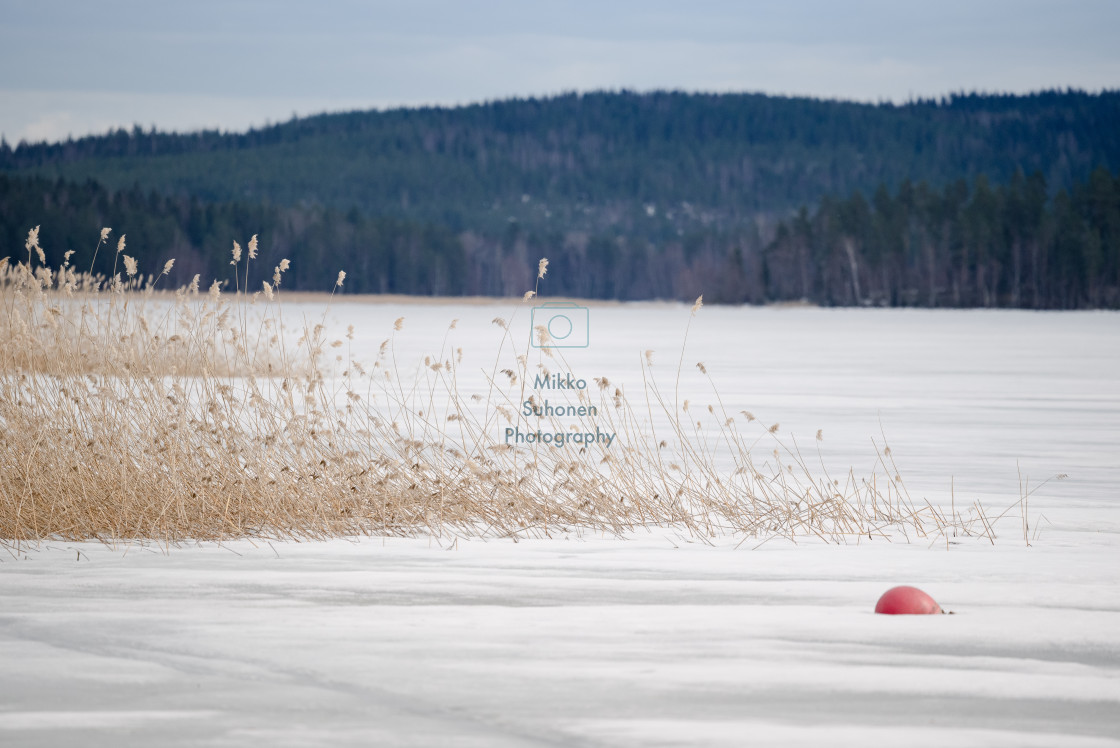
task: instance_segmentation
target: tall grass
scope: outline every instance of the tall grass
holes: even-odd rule
[[[981,508],[963,516],[911,498],[886,447],[874,474],[833,476],[811,466],[800,450],[746,412],[712,405],[697,417],[679,391],[681,356],[671,399],[662,394],[649,353],[642,371],[644,386],[634,401],[604,377],[568,397],[571,404],[597,407],[593,417],[528,419],[519,412],[533,377],[565,369],[559,349],[542,348],[538,361],[513,337],[509,318],[494,320],[505,332],[485,391],[466,395],[460,388],[461,351],[448,346],[424,360],[420,374],[402,375],[394,344],[404,325],[398,319],[371,366],[351,357],[349,339],[327,340],[325,323],[300,325],[298,340],[284,325],[281,287],[286,260],[254,291],[250,263],[257,258],[257,238],[231,252],[236,292],[224,292],[218,282],[201,292],[199,278],[176,290],[160,288],[171,262],[156,275],[143,276],[121,236],[112,278],[75,270],[69,256],[59,269],[45,266],[36,228],[28,235],[26,260],[0,265],[0,540],[156,538],[168,542],[245,537],[323,538],[344,535],[425,533],[518,538],[577,532],[627,533],[665,527],[703,539],[729,534],[750,542],[811,536],[839,543],[886,536],[947,541],[950,535],[991,533]],[[501,438],[505,427],[558,432],[600,430],[617,434],[614,444],[513,445]],[[107,229],[96,246],[110,245]]]

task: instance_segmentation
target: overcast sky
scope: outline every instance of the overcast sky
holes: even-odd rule
[[[497,98],[617,88],[763,92],[875,101],[939,95],[964,90],[1025,92],[1049,87],[1120,88],[1120,3],[1112,0],[1017,1],[789,0],[782,2],[682,2],[589,0],[454,2],[450,0],[364,1],[226,0],[219,2],[0,0],[0,131],[10,142],[60,139],[135,124],[179,131],[211,126],[232,131],[322,111],[423,104],[458,104]]]

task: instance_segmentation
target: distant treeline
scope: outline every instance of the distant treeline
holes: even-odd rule
[[[97,254],[96,272],[112,271],[116,236],[127,234],[127,251],[154,273],[172,256],[177,260],[169,285],[187,282],[195,272],[207,279],[233,279],[229,263],[231,243],[259,233],[258,286],[282,257],[293,261],[286,282],[291,289],[330,289],[338,270],[347,270],[346,292],[516,296],[532,287],[538,258],[552,261],[541,293],[595,298],[692,300],[701,293],[711,302],[752,303],[799,300],[826,305],[999,306],[1030,308],[1120,308],[1120,178],[1099,167],[1087,179],[1051,196],[1043,175],[1015,173],[1006,184],[993,186],[985,175],[937,188],[905,181],[893,192],[883,184],[870,196],[825,197],[818,205],[781,220],[755,222],[733,229],[709,227],[659,240],[633,236],[623,231],[536,230],[511,221],[499,232],[456,230],[441,224],[314,206],[280,206],[249,202],[208,202],[133,188],[115,192],[96,182],[0,175],[0,254],[21,258],[27,229],[39,224],[49,263],[60,264],[67,249],[76,251],[72,264],[87,270],[101,226],[114,228],[113,245]]]
[[[1120,179],[1100,167],[1086,180],[1048,200],[1046,182],[1039,173],[1026,178],[1019,172],[1005,185],[993,187],[982,174],[971,186],[961,179],[940,190],[904,182],[894,194],[880,186],[869,201],[859,192],[843,200],[825,198],[813,214],[805,210],[780,225],[775,239],[765,248],[753,285],[744,273],[745,300],[802,298],[826,305],[857,305],[1049,308],[1120,308]]]
[[[0,171],[98,182],[113,190],[141,189],[211,203],[237,201],[285,206],[315,206],[447,227],[450,231],[501,234],[508,223],[545,235],[577,231],[661,242],[696,232],[742,232],[758,219],[783,216],[826,195],[872,194],[881,183],[895,191],[908,179],[937,187],[986,174],[992,184],[1006,184],[1017,171],[1042,174],[1051,190],[1070,189],[1098,166],[1120,170],[1120,92],[1049,91],[1020,96],[965,94],[901,104],[869,104],[749,94],[634,93],[622,91],[507,100],[467,106],[352,112],[302,118],[242,133],[207,132],[176,134],[134,129],[51,144],[0,144]]]
[[[286,288],[329,291],[339,269],[348,271],[347,291],[433,295],[465,293],[466,261],[462,240],[445,228],[390,218],[369,219],[352,209],[347,215],[332,209],[272,206],[245,202],[205,203],[195,198],[174,197],[136,188],[115,192],[92,180],[80,182],[0,175],[0,255],[26,260],[24,242],[28,229],[41,225],[40,241],[50,265],[61,265],[66,250],[76,251],[70,262],[77,268],[107,275],[121,266],[113,251],[120,234],[126,235],[126,252],[140,260],[142,270],[157,273],[167,259],[177,260],[168,285],[186,283],[196,272],[205,281],[227,279],[234,284],[229,254],[234,240],[244,246],[251,235],[258,234],[261,250],[254,289],[259,290],[261,280],[271,279],[273,267],[283,258],[292,260],[292,271],[285,276]],[[93,263],[100,227],[112,227],[111,247],[101,249]]]

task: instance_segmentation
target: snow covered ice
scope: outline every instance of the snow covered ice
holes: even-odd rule
[[[694,363],[703,361],[728,409],[747,409],[815,451],[815,432],[822,430],[821,462],[868,473],[885,434],[911,493],[937,503],[982,501],[986,510],[1014,509],[997,526],[997,538],[858,540],[837,547],[814,539],[697,538],[662,529],[617,539],[573,531],[546,539],[366,538],[303,543],[251,541],[182,546],[50,542],[0,553],[0,745],[521,745],[926,745],[1087,746],[1120,745],[1120,315],[1104,313],[704,308],[693,321],[681,372],[681,393],[706,406],[713,390]],[[407,317],[396,348],[401,363],[439,353],[451,319],[461,319],[449,338],[478,373],[480,389],[500,335],[491,318],[510,315],[513,304],[361,304],[336,301],[327,318],[332,329],[358,328],[352,350],[371,359],[397,316]],[[641,388],[640,356],[652,348],[660,387],[672,389],[689,307],[666,303],[591,306],[589,348],[564,352],[571,371]],[[927,590],[952,616],[875,616],[878,595],[898,583]],[[1030,547],[1018,517],[1021,474],[1032,487],[1061,472],[1029,498]]]

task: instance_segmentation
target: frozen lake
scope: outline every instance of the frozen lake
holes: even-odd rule
[[[705,307],[693,318],[682,360],[681,352],[690,313],[687,304],[622,304],[589,307],[589,346],[556,350],[564,364],[544,359],[530,347],[530,363],[543,359],[553,371],[566,370],[590,382],[601,375],[625,387],[631,401],[641,400],[643,352],[654,350],[653,373],[662,392],[672,398],[680,362],[680,400],[690,399],[695,413],[721,402],[729,414],[748,410],[765,426],[780,422],[780,435],[796,437],[803,450],[815,458],[817,430],[823,431],[822,455],[828,466],[867,475],[876,461],[871,439],[886,439],[910,488],[928,497],[948,500],[952,479],[957,496],[1007,504],[1018,499],[1020,470],[1031,486],[1060,473],[1069,476],[1031,496],[1038,507],[1052,508],[1072,522],[1077,508],[1120,509],[1120,318],[1116,312],[1062,312]],[[425,357],[463,347],[461,386],[465,393],[484,391],[504,334],[493,318],[512,320],[510,338],[522,354],[528,346],[530,305],[385,305],[335,303],[329,316],[333,330],[355,325],[352,356],[371,361],[398,317],[405,316],[404,329],[394,338],[402,371]],[[1118,517],[1109,511],[1088,521],[1097,528],[1103,516]],[[695,367],[703,362],[712,381]]]
[[[729,412],[749,411],[831,467],[870,473],[884,433],[912,494],[938,502],[979,500],[998,511],[1018,504],[1020,473],[1034,486],[1060,473],[1030,498],[1032,546],[1025,544],[1017,515],[999,524],[997,542],[966,537],[953,544],[770,542],[753,552],[730,537],[710,544],[668,531],[620,539],[582,535],[515,542],[439,538],[161,547],[58,543],[0,555],[0,745],[172,745],[511,745],[1120,745],[1120,314],[704,307],[692,321],[680,376],[680,394],[699,412],[720,401]],[[406,319],[393,344],[401,373],[424,358],[463,347],[459,384],[465,394],[485,390],[505,333],[491,319],[512,319],[508,356],[527,349],[530,307],[513,304],[367,304],[341,299],[327,313],[328,328],[339,335],[354,324],[355,338],[339,350],[370,363],[400,315]],[[549,368],[624,386],[631,401],[641,396],[643,351],[652,350],[658,386],[672,397],[689,311],[683,304],[593,305],[587,312],[588,347],[564,349],[564,363]],[[871,614],[877,596],[896,583],[921,585],[955,616],[890,617]],[[284,316],[318,321],[323,306],[291,304]]]

